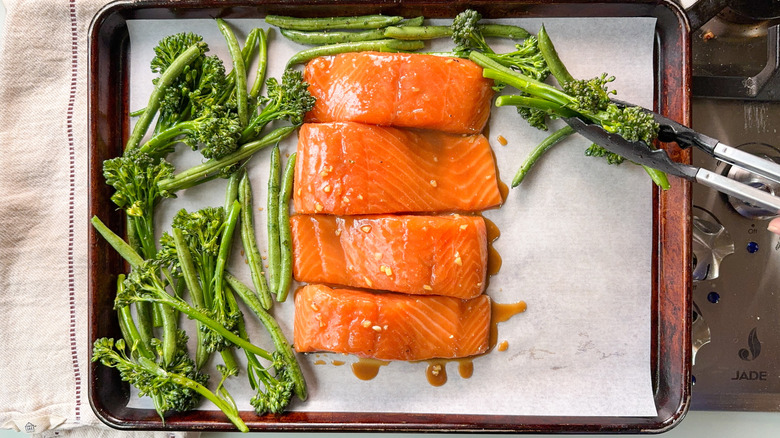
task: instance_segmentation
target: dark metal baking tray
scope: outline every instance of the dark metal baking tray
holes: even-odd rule
[[[655,46],[655,110],[685,124],[690,122],[690,79],[689,28],[684,13],[671,1],[494,1],[326,1],[178,1],[120,1],[107,5],[95,16],[89,34],[89,216],[98,215],[114,230],[123,230],[123,220],[110,201],[111,191],[102,181],[102,161],[120,154],[129,129],[128,104],[129,87],[127,81],[129,40],[127,21],[135,19],[260,18],[268,14],[307,16],[353,15],[377,13],[435,18],[452,17],[465,8],[476,8],[487,18],[535,17],[653,17],[657,20]],[[258,416],[251,412],[242,412],[242,418],[252,431],[351,431],[570,432],[662,432],[676,425],[687,412],[690,395],[690,334],[691,314],[690,183],[673,178],[671,190],[663,191],[653,188],[653,238],[651,319],[652,323],[651,367],[654,396],[657,412],[656,417],[579,417],[557,416],[420,414],[345,412],[332,413],[297,411],[280,416]],[[93,363],[89,370],[89,400],[98,417],[111,427],[128,430],[233,430],[232,426],[219,411],[196,411],[168,416],[164,424],[153,409],[128,408],[130,392],[116,371]],[[121,259],[90,227],[89,244],[89,343],[100,337],[120,335],[112,307],[116,275],[125,269]],[[690,153],[670,145],[664,145],[677,161],[690,162]]]

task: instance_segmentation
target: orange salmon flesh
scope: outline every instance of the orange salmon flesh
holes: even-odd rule
[[[421,360],[437,358],[455,358],[472,356],[486,352],[489,343],[490,300],[486,294],[469,300],[438,296],[417,296],[389,293],[379,293],[342,289],[334,289],[321,285],[307,285],[295,293],[294,345],[297,352],[325,351],[350,354],[384,360]]]
[[[316,99],[316,104],[306,117],[309,122],[353,121],[377,125],[428,129],[461,134],[479,133],[484,129],[490,113],[491,100],[494,94],[492,80],[483,78],[481,68],[470,60],[421,54],[358,52],[317,58],[306,64],[304,76],[311,93]]]
[[[299,130],[293,196],[296,213],[349,215],[415,212],[473,212],[495,207],[502,202],[492,150],[484,135],[456,135],[439,132],[399,129],[348,122],[305,124]]]
[[[323,215],[296,215],[291,218],[294,278],[299,282],[324,283],[421,295],[443,295],[466,299],[475,297],[485,291],[488,251],[485,221],[479,216],[446,215],[442,216],[356,216],[342,217]]]

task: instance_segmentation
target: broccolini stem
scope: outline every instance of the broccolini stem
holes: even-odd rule
[[[227,375],[231,376],[238,375],[239,371],[239,367],[232,348],[228,347],[220,351],[223,362],[228,371]],[[231,314],[240,312],[237,303],[229,286],[226,286],[224,292],[226,304]],[[241,329],[244,325],[243,317],[239,317],[237,323],[239,336],[246,341],[249,342],[249,338],[243,333]],[[245,350],[243,350],[247,356],[255,356],[252,354]]]
[[[225,38],[232,61],[235,74],[235,88],[236,104],[239,121],[242,127],[245,127],[248,121],[247,86],[246,69],[241,49],[232,28],[221,18],[216,19],[220,31]]]
[[[558,54],[543,24],[537,34],[538,46],[540,51],[548,66],[551,73],[561,85],[565,84],[574,80],[573,76],[569,72],[558,55]]]
[[[495,106],[511,106],[532,108],[544,111],[549,114],[561,117],[573,117],[578,115],[578,113],[566,107],[554,102],[544,99],[532,97],[515,95],[503,95],[496,98]]]
[[[125,149],[131,149],[137,147],[140,141],[146,133],[160,106],[161,99],[164,95],[165,91],[177,77],[181,74],[185,67],[199,57],[203,53],[204,45],[200,44],[194,44],[179,55],[159,77],[145,110],[138,119],[128,140]]]
[[[134,322],[129,305],[120,307],[117,311],[120,327],[124,338],[127,344],[139,354],[150,358],[154,357],[151,348],[150,340],[151,336],[145,339]],[[119,274],[117,278],[117,295],[119,295],[124,288],[125,274]]]
[[[268,61],[268,53],[267,55],[268,47],[266,32],[262,29],[257,28],[258,58],[258,66],[257,64],[255,79],[249,92],[249,96],[256,99],[259,95],[265,79]]]
[[[340,29],[375,29],[395,24],[401,22],[404,18],[400,16],[390,16],[378,15],[369,15],[345,17],[303,18],[274,15],[269,15],[265,17],[266,22],[279,28],[308,31]]]
[[[251,185],[247,172],[243,171],[239,185],[239,200],[242,204],[240,225],[241,223],[241,236],[244,249],[247,259],[253,284],[255,288],[263,308],[267,310],[271,308],[273,302],[266,281],[263,269],[263,263],[261,254],[257,245],[254,223],[254,210],[253,197]]]
[[[278,210],[280,261],[278,275],[279,277],[276,291],[277,301],[282,302],[286,300],[292,279],[292,253],[291,230],[289,208],[289,204],[291,199],[296,157],[297,153],[292,153],[289,158],[282,179]]]
[[[280,270],[280,250],[279,198],[281,179],[281,175],[280,153],[277,145],[272,151],[271,155],[268,185],[267,206],[268,251],[268,267],[269,289],[275,294],[278,289]]]
[[[574,129],[567,125],[549,136],[538,145],[535,148],[523,163],[513,179],[511,185],[513,188],[519,185],[531,168],[539,159],[539,158],[551,148],[574,133]]]
[[[243,143],[249,141],[257,136],[265,127],[269,123],[274,119],[276,110],[280,107],[278,102],[270,103],[254,116],[244,128],[241,135],[239,142]]]
[[[483,68],[483,76],[511,86],[527,93],[534,97],[538,97],[552,101],[561,105],[574,104],[576,100],[562,91],[552,86],[529,77],[503,66],[492,60],[487,56],[476,51],[470,51],[469,58]]]
[[[141,147],[140,151],[152,155],[157,156],[161,153],[159,152],[168,149],[171,144],[177,143],[176,139],[178,136],[191,133],[195,131],[195,122],[190,120],[188,121],[181,122],[157,133],[144,143]]]
[[[669,190],[670,186],[667,175],[663,172],[644,165],[642,165],[647,174],[651,177],[652,181],[663,190]]]
[[[322,56],[326,56],[349,52],[370,51],[395,52],[404,51],[410,51],[422,49],[425,44],[421,41],[407,41],[387,38],[378,40],[341,43],[315,47],[301,51],[293,55],[287,62],[287,68],[299,64],[305,63],[312,59]]]
[[[258,318],[268,331],[278,352],[282,354],[289,368],[294,384],[294,389],[297,397],[302,400],[306,400],[307,396],[307,390],[305,381],[299,364],[296,358],[293,350],[277,322],[263,307],[256,295],[245,285],[237,278],[228,272],[225,275],[226,280],[246,305]]]
[[[518,72],[511,73],[491,68],[483,69],[483,76],[511,86],[527,93],[532,96],[552,101],[560,105],[566,105],[575,103],[574,99],[560,90],[545,83],[537,81]]]
[[[111,246],[134,268],[142,266],[145,260],[126,242],[107,227],[97,216],[93,216],[91,220],[92,225]]]
[[[218,159],[213,159],[179,173],[172,178],[160,181],[158,184],[158,188],[172,193],[176,191],[194,186],[211,178],[215,174],[225,167],[232,165],[248,158],[258,151],[278,142],[290,135],[297,128],[293,126],[285,126],[277,128],[262,138],[252,142],[244,144],[236,151]]]
[[[138,248],[146,259],[153,257],[157,250],[154,239],[153,219],[143,216],[129,216],[128,225],[132,225],[134,231],[133,235],[134,235],[138,244]]]

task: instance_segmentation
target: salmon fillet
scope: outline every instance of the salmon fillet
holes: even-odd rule
[[[389,293],[379,293],[342,289],[334,289],[321,285],[307,285],[295,293],[294,346],[298,352],[330,351],[384,360],[422,360],[436,358],[452,358],[472,356],[485,352],[488,348],[491,313],[489,297],[485,294],[469,300],[437,296],[417,296]]]
[[[420,128],[465,134],[480,133],[489,118],[491,101],[494,93],[492,80],[483,78],[481,68],[470,60],[421,54],[359,52],[316,58],[307,64],[304,75],[310,91],[316,99],[316,104],[306,117],[309,122],[353,121],[377,125]]]
[[[320,213],[343,215],[396,213],[407,212],[478,211],[497,206],[502,202],[493,155],[487,140],[483,135],[456,135],[432,131],[409,130],[347,122],[333,123],[303,124],[299,132],[294,183],[294,205],[296,212],[309,214]]]
[[[488,251],[485,221],[480,217],[454,215],[440,216],[354,216],[342,217],[323,215],[295,215],[291,219],[294,276],[297,281],[311,283],[325,283],[422,295],[444,295],[464,299],[473,298],[485,290]]]

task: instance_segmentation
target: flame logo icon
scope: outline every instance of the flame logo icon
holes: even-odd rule
[[[761,344],[756,334],[757,328],[753,328],[748,336],[748,348],[743,348],[739,350],[738,354],[740,358],[745,361],[751,361],[755,359],[760,355],[761,349]]]

